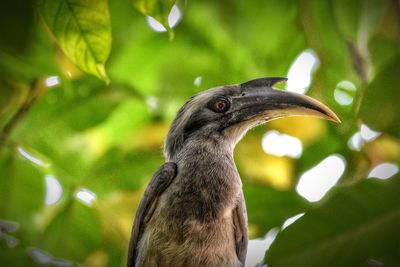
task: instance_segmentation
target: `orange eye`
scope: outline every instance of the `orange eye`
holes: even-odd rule
[[[220,97],[220,98],[215,99],[212,105],[212,110],[219,113],[224,112],[228,110],[230,106],[230,102],[225,98]]]

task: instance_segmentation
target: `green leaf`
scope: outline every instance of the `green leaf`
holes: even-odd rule
[[[302,173],[303,173],[319,163],[323,159],[329,156],[329,155],[343,151],[346,144],[341,143],[337,137],[332,134],[326,134],[320,139],[314,143],[308,146],[305,146],[303,152],[302,157],[297,161],[296,177],[300,177]]]
[[[123,89],[105,87],[103,83],[97,79],[90,77],[86,77],[88,78],[73,82],[73,86],[76,90],[69,91],[63,88],[47,92],[43,97],[38,100],[24,119],[13,132],[13,140],[26,144],[38,151],[42,154],[49,158],[60,181],[66,185],[80,181],[83,177],[87,177],[87,172],[90,167],[88,160],[85,155],[84,143],[79,143],[84,140],[77,138],[86,130],[100,124],[109,117],[113,110],[126,100],[131,99],[130,93]],[[88,84],[88,80],[93,81],[95,84]]]
[[[108,79],[104,65],[109,55],[111,47],[111,31],[108,4],[107,0],[42,0],[39,5],[39,9],[46,23],[54,35],[59,45],[67,56],[81,69],[86,72],[94,75],[108,82]]]
[[[400,57],[397,57],[388,64],[385,67],[367,87],[360,108],[360,116],[363,121],[373,129],[375,130],[389,133],[397,137],[400,137],[400,125],[398,121],[398,114],[400,114],[400,106],[398,103],[398,99],[400,99],[400,90],[396,89],[400,86],[398,71],[400,68]]]
[[[150,118],[149,109],[146,105],[141,99],[134,99],[126,100],[117,107],[104,122],[94,128],[96,130],[100,131],[104,136],[105,146],[113,146],[121,142],[129,136],[129,134],[136,130],[147,123]]]
[[[309,267],[316,266],[366,266],[367,262],[373,260],[383,262],[383,266],[397,266],[400,262],[398,255],[400,254],[398,222],[400,221],[400,174],[388,180],[369,179],[350,187],[338,187],[319,205],[310,210],[302,217],[279,234],[266,255],[266,263],[270,266],[305,266]]]
[[[261,186],[259,185],[245,184],[243,188],[246,202],[249,224],[257,226],[257,236],[264,235],[269,230],[274,227],[280,226],[287,218],[303,212],[308,208],[308,203],[294,191],[280,191],[270,187]]]
[[[35,164],[26,158],[16,152],[16,148],[10,145],[9,147],[3,147],[0,156],[0,224],[3,226],[0,232],[0,266],[33,266],[33,262],[26,252],[26,248],[32,245],[32,241],[36,239],[38,235],[39,229],[37,222],[37,215],[44,206],[45,200],[45,189],[44,176],[41,169]],[[4,231],[4,221],[15,226],[15,230]],[[8,239],[13,239],[13,244],[8,243]]]
[[[18,221],[5,221],[17,227],[14,231],[6,231],[5,236],[2,232],[2,237],[0,240],[0,262],[1,266],[17,267],[18,266],[36,266],[32,258],[27,253],[27,247],[32,246],[32,240],[36,239],[32,236],[32,232],[36,232],[39,230],[32,227],[35,224],[31,223],[25,225],[21,225]],[[9,242],[11,238],[12,242],[11,247]],[[4,224],[4,220],[0,224]]]
[[[85,181],[85,185],[94,190],[96,194],[100,195],[119,190],[137,190],[148,182],[148,180],[163,162],[161,151],[152,152],[142,151],[130,151],[127,153],[123,153],[119,150],[113,149],[95,163],[89,174],[90,178]],[[130,164],[133,162],[140,162],[140,164]]]
[[[18,47],[13,50],[0,49],[0,77],[5,80],[10,81],[16,81],[26,83],[31,83],[34,78],[40,76],[46,76],[58,74],[58,70],[54,58],[54,54],[50,40],[49,42],[48,34],[42,26],[36,23],[33,26],[29,35],[30,38],[26,41],[26,48],[20,52]],[[9,26],[13,24],[5,24]],[[8,37],[2,37],[3,39]]]
[[[39,211],[44,206],[44,193],[45,195],[44,180],[42,174],[38,166],[27,158],[30,156],[23,158],[22,153],[26,155],[26,152],[19,147],[18,150],[23,152],[19,154],[16,153],[17,148],[11,146],[9,150],[8,147],[0,156],[0,219],[15,220],[24,224],[31,224],[32,222],[34,213]]]
[[[101,242],[102,238],[100,222],[94,209],[74,199],[70,199],[66,206],[58,213],[48,226],[43,235],[37,247],[46,251],[58,258],[64,258],[68,260],[73,260],[82,261],[92,252],[101,248]]]
[[[332,2],[332,8],[334,16],[338,29],[345,39],[350,40],[355,42],[357,39],[358,30],[361,10],[362,5],[362,1],[358,0],[349,2],[344,0],[339,0]]]
[[[167,30],[171,30],[170,29],[168,22],[168,17],[171,10],[176,1],[174,0],[132,0],[132,3],[135,8],[144,15],[146,16],[150,16],[154,18],[160,22]]]

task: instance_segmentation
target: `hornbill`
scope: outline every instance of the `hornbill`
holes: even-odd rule
[[[132,229],[127,262],[127,267],[183,266],[232,267],[245,266],[248,237],[247,232],[247,215],[241,180],[233,158],[233,153],[235,146],[249,129],[273,119],[290,116],[309,115],[338,122],[339,118],[325,105],[309,97],[291,92],[273,89],[273,85],[287,78],[271,77],[252,80],[241,84],[216,87],[205,91],[193,97],[182,106],[172,124],[165,141],[164,152],[166,161],[153,176],[139,204]]]

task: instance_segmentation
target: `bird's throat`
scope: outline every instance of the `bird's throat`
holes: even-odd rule
[[[232,152],[228,150],[215,150],[209,151],[206,144],[195,149],[185,150],[185,155],[180,157],[177,162],[178,168],[178,174],[171,188],[170,201],[176,205],[172,210],[176,209],[179,216],[184,216],[188,219],[192,218],[202,221],[211,221],[224,216],[228,210],[234,208],[238,196],[241,192],[242,188],[241,180],[233,160]]]

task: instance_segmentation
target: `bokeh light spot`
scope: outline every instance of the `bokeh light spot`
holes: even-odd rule
[[[51,175],[46,175],[45,178],[46,189],[45,202],[47,205],[51,205],[57,203],[61,198],[63,193],[63,189],[58,179],[55,177]]]
[[[171,28],[175,27],[179,21],[180,21],[182,16],[181,13],[181,12],[177,5],[174,5],[172,8],[168,17],[168,23],[170,27]]]
[[[387,179],[391,177],[399,172],[399,168],[397,164],[391,163],[383,163],[376,166],[372,169],[368,175],[368,178],[372,178]]]
[[[311,83],[312,75],[319,65],[319,59],[316,53],[312,49],[307,49],[300,54],[295,60],[291,66],[288,73],[287,90],[290,91],[303,94],[306,93]]]
[[[362,124],[359,131],[356,132],[348,141],[348,147],[353,150],[358,151],[360,151],[363,146],[366,142],[368,142],[372,141],[382,134],[381,133],[373,130],[368,127],[367,125],[363,124]]]
[[[76,194],[76,198],[82,202],[86,204],[91,205],[96,198],[97,197],[95,193],[85,188],[81,188]]]
[[[196,87],[200,87],[202,82],[202,76],[197,76],[194,80],[194,84]]]
[[[16,238],[10,235],[9,233],[15,232],[19,227],[19,223],[11,221],[1,220],[0,218],[0,240],[2,240],[2,239],[6,240],[7,246],[10,248],[14,248],[19,244],[19,240]]]
[[[147,16],[147,22],[148,24],[154,31],[159,32],[163,32],[167,31],[165,27],[159,22],[157,20],[150,16]]]
[[[360,132],[357,132],[353,135],[352,135],[348,141],[348,147],[353,150],[358,151],[360,151],[364,143],[364,141],[361,136]]]
[[[356,87],[352,82],[348,81],[340,81],[336,86],[335,90],[334,91],[334,97],[335,101],[341,105],[349,105],[353,103],[353,100],[355,96],[356,88]]]
[[[275,239],[278,233],[279,233],[279,229],[277,228],[272,228],[272,229],[268,231],[264,238],[260,238],[251,240],[249,240],[246,261],[246,266],[259,266],[259,265],[263,260],[265,253],[269,248]]]
[[[64,259],[58,258],[53,257],[51,254],[45,251],[35,247],[28,247],[27,252],[33,259],[38,265],[43,266],[67,267],[72,267],[73,263],[70,261]]]
[[[47,87],[52,87],[57,85],[60,84],[60,81],[58,76],[51,76],[47,78],[46,77],[45,83]]]
[[[282,226],[281,230],[283,230],[303,216],[306,213],[301,213],[296,215],[295,215],[285,220],[285,221]]]
[[[29,152],[25,149],[19,146],[18,145],[17,150],[21,156],[28,160],[34,164],[45,168],[50,166],[50,164],[37,157],[38,156],[34,155],[30,152]]]
[[[368,127],[367,125],[363,124],[362,124],[360,128],[360,133],[362,138],[366,141],[371,141],[378,137],[381,133],[373,130]]]
[[[146,99],[146,103],[150,109],[155,110],[156,110],[159,104],[159,99],[154,96],[148,96]]]
[[[281,133],[275,130],[271,130],[265,134],[262,138],[262,145],[264,152],[277,156],[286,156],[294,158],[299,158],[302,154],[302,145],[301,141],[297,138]]]
[[[182,18],[181,12],[177,5],[174,5],[171,10],[168,17],[168,24],[171,29],[176,26],[181,19],[181,16]],[[161,23],[152,17],[151,16],[147,16],[147,22],[148,24],[154,31],[159,32],[166,32],[167,30]]]
[[[296,188],[298,193],[309,201],[314,202],[320,200],[337,182],[343,174],[345,170],[346,163],[344,159],[341,155],[335,154],[326,158],[314,167],[306,172],[301,176],[298,184]]]

